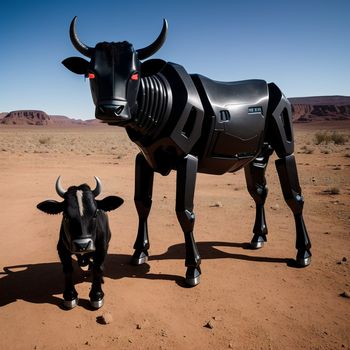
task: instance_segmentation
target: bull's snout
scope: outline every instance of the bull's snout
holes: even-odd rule
[[[127,101],[113,101],[113,103],[101,103],[96,106],[95,115],[96,118],[101,120],[107,123],[118,124],[122,124],[130,120],[129,107]]]
[[[95,246],[94,241],[90,238],[85,238],[81,239],[77,239],[72,242],[73,244],[73,248],[74,252],[72,253],[86,253],[95,251]]]

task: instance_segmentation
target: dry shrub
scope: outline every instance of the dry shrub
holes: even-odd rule
[[[332,134],[326,131],[324,132],[317,132],[315,135],[315,140],[314,140],[316,145],[333,143],[337,145],[343,145],[347,142],[348,138],[346,135],[338,133],[337,131],[333,131]]]
[[[51,137],[49,136],[45,136],[47,137],[40,137],[38,141],[39,141],[40,144],[45,145],[49,144],[51,141]]]
[[[312,154],[314,151],[314,149],[309,147],[306,145],[305,145],[301,147],[302,153],[307,154]]]
[[[323,191],[323,193],[332,195],[336,195],[340,194],[340,189],[338,187],[332,186],[334,187],[331,187]]]
[[[343,145],[347,142],[348,138],[346,135],[340,134],[336,132],[333,132],[332,137],[332,141],[337,145]]]

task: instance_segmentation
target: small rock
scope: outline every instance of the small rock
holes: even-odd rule
[[[139,329],[137,330],[143,329],[151,325],[150,324],[150,323],[148,319],[145,319],[141,322],[136,324],[136,329]]]
[[[233,349],[233,343],[231,341],[228,346],[230,349]]]
[[[338,295],[345,298],[350,298],[350,293],[347,291],[345,291],[340,294]]]
[[[212,329],[214,328],[214,324],[213,324],[212,320],[209,320],[203,327],[207,328]]]
[[[209,206],[211,207],[217,207],[222,208],[223,206],[222,202],[218,201],[213,204]]]
[[[279,204],[275,203],[277,204],[275,204],[272,206],[271,207],[272,210],[278,210],[280,208]]]
[[[105,325],[109,324],[113,322],[113,316],[108,312],[104,312],[102,315],[97,317],[97,322],[101,324],[105,324]]]
[[[342,260],[338,261],[337,262],[338,266],[339,265],[347,263],[347,258],[345,257],[343,257]]]
[[[166,331],[163,329],[161,329],[159,333],[162,337],[167,337],[168,336]]]
[[[213,316],[212,319],[216,321],[222,321],[222,317],[220,316]]]

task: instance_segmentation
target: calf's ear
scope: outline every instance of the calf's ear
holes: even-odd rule
[[[37,204],[37,208],[42,211],[48,214],[58,214],[62,212],[63,210],[63,205],[62,201],[61,203],[54,200],[47,200]]]
[[[87,74],[89,65],[89,62],[82,58],[78,57],[69,57],[62,61],[62,63],[66,68],[74,73],[79,74],[83,74],[83,75]]]
[[[121,206],[123,204],[124,200],[121,198],[117,196],[108,196],[101,200],[96,200],[97,205],[98,209],[104,210],[105,211],[109,211],[114,210]]]

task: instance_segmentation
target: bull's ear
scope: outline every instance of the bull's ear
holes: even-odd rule
[[[150,76],[158,73],[164,68],[167,63],[167,62],[161,59],[151,59],[141,63],[141,76],[144,77]]]
[[[98,209],[104,210],[105,211],[109,211],[114,210],[121,206],[123,204],[124,200],[121,198],[117,196],[108,196],[101,200],[96,200],[97,205]]]
[[[58,202],[54,200],[47,200],[38,204],[37,207],[40,210],[48,214],[58,214],[62,212],[63,210],[63,204],[62,202]]]
[[[69,57],[62,61],[62,64],[68,69],[74,73],[79,74],[83,74],[83,75],[87,74],[89,65],[89,62],[82,58],[78,57]]]

